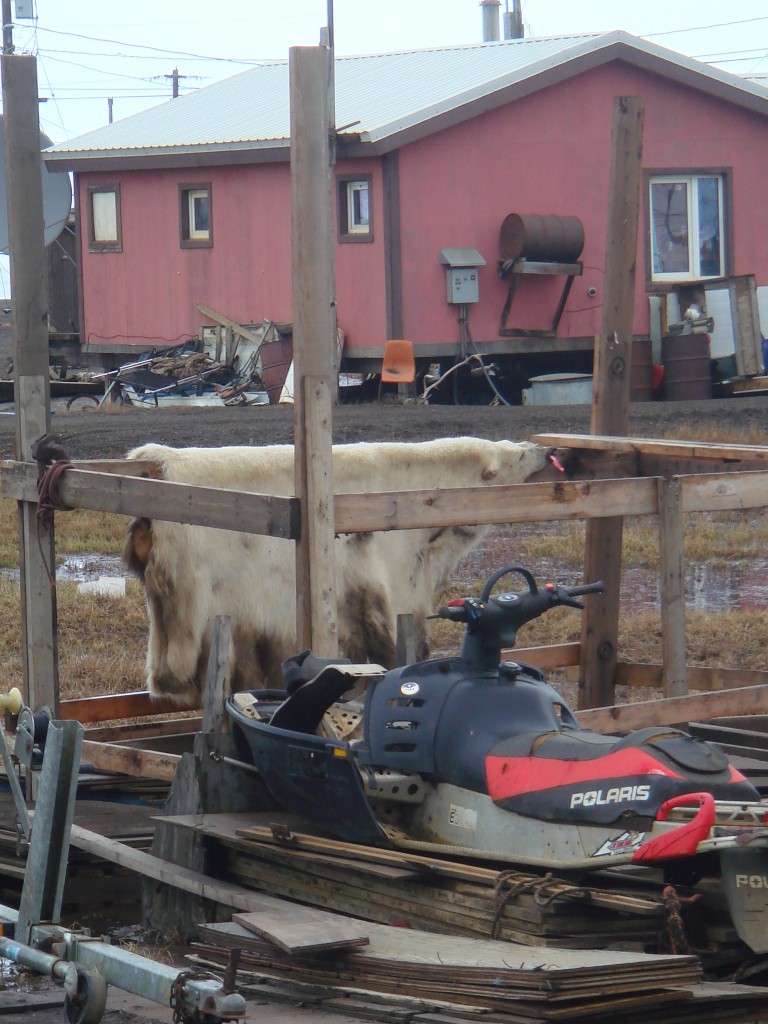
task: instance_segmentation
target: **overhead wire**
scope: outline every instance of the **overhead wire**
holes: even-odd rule
[[[120,40],[50,29],[39,26],[38,31],[59,35],[122,46],[127,46],[142,50],[146,50],[167,56],[184,57],[192,59],[240,64],[251,66],[269,62],[265,60],[230,57],[223,57],[206,54],[201,54],[152,46],[146,44],[129,42],[125,40]]]
[[[672,29],[647,33],[643,33],[643,38],[652,38],[669,35],[673,35],[696,31],[704,31],[712,29],[719,29],[737,26],[760,21],[768,21],[768,15],[752,17],[747,19],[736,20],[700,26],[690,26],[680,29]]]
[[[138,60],[161,60],[167,57],[182,57],[197,60],[252,66],[269,62],[263,59],[229,57],[172,49],[103,36],[46,27],[39,24],[39,18],[34,18],[34,26],[31,30],[36,43],[36,52],[45,53],[48,59],[67,62],[53,56],[56,51],[47,50],[40,51],[37,42],[40,32],[54,36],[98,42],[144,51],[140,53],[129,53],[107,54],[91,52],[93,56],[102,56],[114,58]],[[768,20],[768,15],[741,19],[735,19],[705,25],[687,26],[679,28],[643,33],[643,38],[653,38],[744,25]],[[73,61],[71,63],[98,74],[115,74],[96,68],[90,68],[86,65],[80,65]],[[748,60],[754,58],[733,56],[728,62]],[[85,56],[89,51],[64,51]],[[723,56],[740,53],[745,51],[727,51]],[[132,76],[122,73],[120,77],[132,78]],[[525,9],[527,3],[520,6]],[[706,53],[705,57],[714,56]]]

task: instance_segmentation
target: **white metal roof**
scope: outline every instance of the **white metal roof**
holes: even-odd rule
[[[606,61],[620,57],[768,115],[768,89],[762,85],[716,69],[618,30],[613,32],[494,42],[358,56],[337,56],[335,64],[336,126],[375,146],[388,149],[472,115]],[[47,149],[46,161],[64,167],[71,163],[84,168],[93,160],[129,158],[133,156],[250,152],[258,160],[258,151],[283,150],[288,144],[290,122],[288,60],[264,62],[232,77]]]

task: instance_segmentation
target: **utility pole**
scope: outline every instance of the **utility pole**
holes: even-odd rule
[[[108,109],[108,123],[113,123],[113,97],[107,97]]]
[[[2,0],[2,52],[5,54],[12,54],[14,49],[12,36],[13,26],[11,10],[11,0]]]
[[[296,546],[297,630],[301,647],[310,647],[323,657],[338,657],[338,616],[334,535],[332,440],[332,404],[338,378],[335,365],[337,327],[333,287],[333,264],[331,204],[330,128],[332,120],[328,100],[330,50],[323,47],[292,47],[289,52],[289,73],[291,105],[292,250],[293,282],[293,351],[296,392],[294,406],[295,493],[301,504],[301,534]]]
[[[614,104],[605,261],[604,294],[600,333],[595,341],[593,384],[590,431],[594,435],[620,436],[626,434],[628,427],[634,291],[642,168],[644,105],[639,97],[615,97]],[[583,578],[590,581],[601,579],[605,584],[605,592],[591,596],[582,620],[578,705],[580,709],[608,706],[615,701],[614,681],[616,672],[623,520],[620,516],[587,520]]]
[[[2,88],[12,300],[16,459],[31,463],[33,443],[50,432],[50,399],[48,318],[37,73],[35,57],[4,52],[0,60]],[[37,502],[18,501],[19,519],[24,678],[28,705],[35,711],[47,705],[57,717],[59,692],[58,681],[57,616],[55,582],[55,553],[53,524],[37,520]],[[2,0],[4,51],[6,44],[6,8],[10,0]]]
[[[179,94],[179,80],[188,77],[184,75],[180,75],[178,69],[174,68],[171,74],[164,75],[164,78],[172,80],[172,98],[178,98]]]

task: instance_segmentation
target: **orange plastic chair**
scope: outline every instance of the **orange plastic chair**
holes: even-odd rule
[[[409,384],[415,382],[416,372],[413,344],[410,340],[392,339],[386,342],[381,372],[379,394],[383,383]]]

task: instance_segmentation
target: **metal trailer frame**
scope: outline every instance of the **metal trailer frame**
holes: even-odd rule
[[[234,990],[239,950],[233,950],[223,978],[196,970],[183,970],[146,958],[92,936],[60,926],[60,918],[84,729],[79,722],[55,720],[47,708],[39,716],[21,706],[13,754],[4,729],[0,726],[0,751],[16,807],[19,850],[28,845],[27,862],[19,910],[0,904],[0,922],[6,935],[0,936],[0,955],[50,977],[65,990],[65,1017],[69,1024],[98,1024],[104,1012],[109,984],[173,1009],[173,1021],[206,1024],[237,1020],[245,1016],[245,999]],[[16,773],[17,765],[24,765],[27,794],[33,790],[39,795],[31,817]]]

